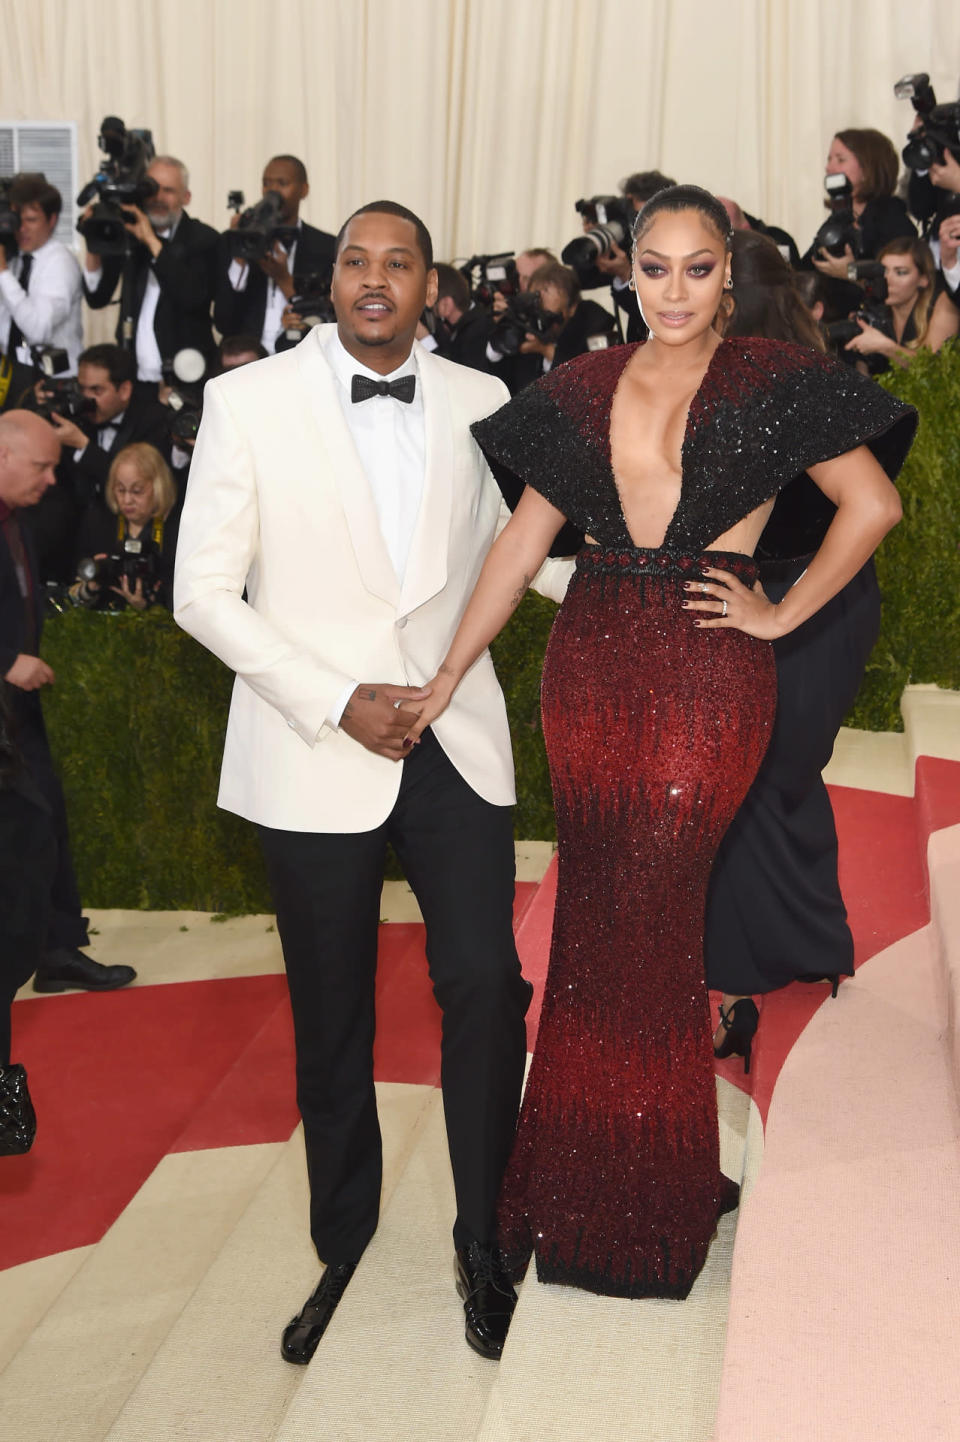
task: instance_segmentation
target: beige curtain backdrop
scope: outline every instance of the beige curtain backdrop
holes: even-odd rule
[[[304,218],[331,231],[351,209],[374,198],[396,198],[418,211],[431,228],[440,258],[541,244],[560,246],[577,231],[576,197],[612,190],[630,170],[654,167],[737,198],[749,212],[789,228],[803,250],[822,216],[822,162],[833,131],[851,125],[875,125],[901,145],[913,111],[892,96],[893,82],[906,71],[928,70],[942,100],[955,99],[960,68],[960,4],[953,0],[564,0],[68,0],[0,0],[0,120],[76,120],[81,184],[96,170],[98,125],[105,112],[153,130],[157,149],[183,157],[192,173],[192,212],[221,229],[227,224],[226,191],[235,187],[256,195],[263,162],[275,152],[302,156],[312,179]]]

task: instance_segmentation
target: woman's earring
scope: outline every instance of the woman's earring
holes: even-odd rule
[[[733,281],[731,276],[728,276],[725,281],[724,284],[725,289],[732,290],[733,286]]]
[[[634,291],[636,290],[636,284],[635,279],[633,275],[631,275],[628,285],[629,290]]]

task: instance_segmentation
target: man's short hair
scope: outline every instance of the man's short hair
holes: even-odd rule
[[[217,350],[221,364],[228,358],[243,354],[253,354],[259,359],[265,358],[268,352],[257,337],[251,334],[238,334],[224,337]]]
[[[136,354],[115,344],[103,343],[90,346],[81,353],[78,359],[78,366],[86,364],[98,367],[107,371],[111,384],[116,388],[126,381],[135,382],[137,372]]]
[[[62,208],[62,199],[60,191],[42,176],[26,175],[15,178],[10,187],[9,196],[11,207],[19,211],[26,205],[38,205],[48,221],[61,214]]]
[[[534,291],[547,284],[553,285],[563,293],[569,308],[575,308],[579,303],[581,296],[580,284],[573,269],[557,262],[549,262],[537,269],[530,278],[529,289]]]
[[[371,213],[384,213],[406,220],[414,226],[418,245],[423,257],[426,269],[430,270],[434,267],[432,239],[429,232],[424,224],[415,213],[398,203],[386,200],[368,203],[351,214],[341,227],[336,237],[335,253],[338,257],[347,229],[352,220],[358,216]]]
[[[265,169],[275,162],[281,162],[289,164],[294,170],[297,181],[301,185],[308,185],[308,177],[305,165],[299,158],[288,154],[280,154],[271,157]]]
[[[644,204],[660,191],[674,186],[677,182],[656,170],[633,173],[620,182],[620,188],[624,195]]]
[[[450,264],[439,262],[435,267],[438,279],[438,301],[446,297],[451,299],[459,312],[466,312],[470,307],[471,301],[469,285],[460,271]]]
[[[160,163],[175,168],[179,171],[184,190],[190,190],[190,179],[188,167],[177,157],[170,155],[156,155],[150,160],[148,168]]]
[[[555,254],[547,248],[537,247],[529,247],[520,251],[519,254],[531,256],[539,260],[543,263],[559,263]]]

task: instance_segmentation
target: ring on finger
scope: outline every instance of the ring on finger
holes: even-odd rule
[[[396,699],[393,704],[394,709],[399,709],[401,705],[401,699]]]
[[[721,616],[726,618],[727,612],[728,604],[725,598],[722,603],[722,607]]]

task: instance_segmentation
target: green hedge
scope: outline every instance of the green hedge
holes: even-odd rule
[[[950,689],[960,688],[960,399],[960,345],[950,341],[937,356],[921,351],[905,370],[895,367],[880,379],[887,390],[917,407],[921,418],[917,438],[898,481],[904,512],[902,521],[883,542],[876,557],[883,602],[881,631],[862,688],[847,724],[868,730],[901,730],[900,696],[906,683],[934,683]]]
[[[56,684],[44,692],[44,710],[51,742],[66,792],[74,861],[85,906],[247,912],[272,910],[254,827],[215,806],[219,769],[232,677],[225,667],[178,628],[169,614],[158,608],[145,614],[105,614],[75,610],[46,622],[42,651],[56,673]]]
[[[168,613],[156,610],[144,615],[71,612],[47,622],[43,652],[57,674],[57,685],[45,692],[44,705],[52,746],[63,777],[73,835],[74,857],[84,901],[89,906],[244,912],[272,909],[253,826],[215,807],[221,752],[232,677],[219,662],[178,629]],[[960,346],[950,345],[937,357],[920,354],[906,371],[896,370],[883,380],[888,389],[919,407],[920,433],[899,481],[905,519],[884,542],[876,561],[885,603],[881,635],[849,723],[870,730],[900,729],[899,698],[911,680],[960,689]],[[555,830],[538,704],[542,659],[555,605],[530,594],[492,649],[506,696],[517,766],[516,834],[523,838],[553,838]]]

